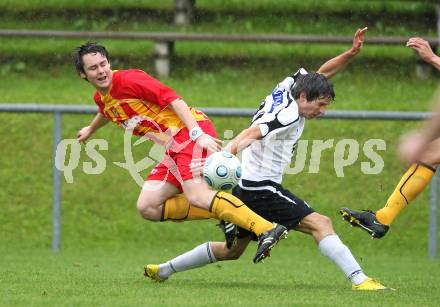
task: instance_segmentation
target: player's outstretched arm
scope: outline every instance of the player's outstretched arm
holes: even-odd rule
[[[242,150],[251,145],[254,141],[262,138],[261,130],[260,130],[259,126],[252,126],[245,129],[241,132],[232,140],[225,146],[223,150],[231,153],[235,155]],[[190,167],[191,171],[195,177],[199,177],[203,172],[204,165],[207,158],[193,158]]]
[[[432,65],[438,70],[440,70],[440,57],[437,56],[433,51],[428,41],[425,40],[419,37],[412,37],[414,38],[410,38],[406,44],[406,46],[416,51],[421,58],[426,62]]]
[[[368,29],[367,26],[363,28],[359,28],[355,33],[352,46],[350,49],[335,57],[329,60],[322,65],[317,72],[329,78],[333,76],[347,65],[349,61],[359,53],[363,45],[364,40],[364,36]]]
[[[98,113],[92,121],[89,126],[84,127],[78,131],[77,136],[77,141],[81,143],[81,142],[85,142],[94,132],[109,122],[110,121],[106,118],[100,113]]]
[[[235,155],[236,154],[250,145],[256,140],[260,139],[262,138],[262,134],[260,129],[259,126],[252,126],[246,129],[245,129],[230,142],[228,144],[225,148],[225,150],[230,152]]]

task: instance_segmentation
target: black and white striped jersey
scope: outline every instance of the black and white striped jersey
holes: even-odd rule
[[[298,76],[307,74],[306,70],[301,68],[294,74],[286,78],[274,88],[271,94],[266,97],[253,117],[252,122],[252,126],[257,125],[260,129],[263,138],[254,142],[242,152],[242,179],[254,181],[270,180],[277,183],[281,184],[284,170],[290,163],[296,144],[303,131],[304,127],[305,118],[299,116],[298,106],[291,94],[291,90]]]

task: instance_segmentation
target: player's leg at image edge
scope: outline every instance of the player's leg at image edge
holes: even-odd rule
[[[393,192],[388,199],[386,205],[381,209],[375,212],[370,210],[358,211],[347,208],[341,208],[340,213],[345,221],[349,222],[353,226],[358,227],[366,231],[374,238],[380,238],[386,235],[389,229],[391,224],[400,212],[414,199],[424,190],[431,180],[435,172],[434,168],[428,165],[422,163],[418,163],[412,165],[403,176]]]

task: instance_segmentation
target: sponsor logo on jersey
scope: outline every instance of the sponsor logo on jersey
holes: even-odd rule
[[[281,104],[282,104],[283,100],[283,90],[277,88],[272,92],[272,96],[273,102],[271,108],[268,113],[272,113],[275,108],[276,107]]]

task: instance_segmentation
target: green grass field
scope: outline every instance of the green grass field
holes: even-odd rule
[[[292,232],[288,241],[282,242],[264,264],[255,265],[250,262],[256,245],[251,245],[248,251],[237,261],[226,263],[216,263],[201,269],[176,274],[163,284],[154,283],[142,277],[142,267],[144,263],[164,260],[195,245],[197,243],[173,244],[144,242],[141,246],[104,248],[68,249],[57,255],[46,249],[11,248],[3,250],[0,283],[0,304],[4,306],[148,306],[166,305],[193,306],[265,306],[269,305],[288,306],[378,306],[437,306],[440,299],[440,291],[437,274],[439,265],[417,255],[398,255],[376,254],[371,250],[355,248],[354,252],[367,273],[380,279],[384,284],[394,287],[397,291],[374,293],[354,293],[344,275],[313,247],[310,239]]]
[[[214,264],[205,268],[175,275],[164,284],[155,284],[141,276],[144,264],[164,261],[207,240],[222,240],[222,235],[213,221],[178,223],[153,223],[142,220],[135,209],[139,188],[128,172],[113,163],[124,161],[123,134],[118,127],[107,126],[94,136],[108,141],[108,150],[100,152],[108,162],[105,171],[98,175],[85,175],[82,163],[91,161],[84,152],[73,174],[74,183],[63,182],[62,205],[62,250],[57,254],[51,251],[52,223],[52,135],[53,119],[50,114],[0,114],[0,306],[152,306],[161,305],[222,306],[303,305],[318,306],[439,306],[440,262],[428,260],[427,251],[429,208],[427,190],[395,221],[387,238],[372,241],[365,233],[342,222],[336,210],[343,206],[375,209],[382,206],[405,169],[396,159],[395,148],[401,134],[420,125],[416,122],[399,122],[340,120],[316,120],[307,122],[303,140],[328,140],[356,139],[361,147],[368,139],[384,139],[387,149],[379,152],[385,163],[381,174],[367,176],[361,172],[361,163],[369,161],[361,149],[357,161],[344,169],[344,177],[337,177],[333,166],[334,147],[323,152],[319,173],[309,173],[309,159],[303,171],[296,175],[286,175],[284,185],[309,203],[319,212],[332,218],[335,231],[352,250],[366,273],[398,291],[381,293],[354,293],[341,272],[320,253],[310,237],[294,232],[275,249],[266,263],[254,265],[251,260],[255,250],[254,243],[239,261]],[[169,25],[172,1],[145,1],[140,8],[141,12],[159,11],[146,21],[130,15],[125,24],[117,19],[139,6],[138,1],[110,1],[116,9],[109,23],[101,14],[108,1],[28,1],[1,1],[0,28],[53,28],[105,30],[216,31],[229,33],[239,29],[244,32],[275,32],[349,35],[366,20],[370,35],[433,35],[436,26],[432,23],[432,1],[406,2],[404,6],[392,1],[340,1],[338,7],[331,1],[279,1],[280,6],[298,8],[294,17],[283,13],[277,21],[272,17],[281,11],[268,0],[254,1],[196,1],[201,13],[197,25],[179,30]],[[177,44],[171,77],[162,81],[176,90],[190,105],[210,107],[256,107],[281,79],[301,66],[315,70],[327,59],[341,52],[349,46],[203,43],[182,42]],[[416,60],[412,51],[402,47],[370,46],[366,43],[362,52],[347,68],[333,79],[337,97],[330,109],[341,110],[429,111],[438,82],[438,74],[432,73],[425,81],[414,77]],[[90,86],[78,78],[70,64],[69,52],[82,40],[41,40],[0,38],[0,103],[36,103],[93,105]],[[151,72],[153,45],[148,42],[103,41],[114,56],[112,62],[116,69],[139,67]],[[78,129],[90,123],[92,115],[64,115],[63,120],[63,138],[74,138]],[[249,124],[249,118],[214,118],[220,137],[227,130],[238,132]],[[151,145],[146,142],[132,149],[137,162],[150,153]],[[71,19],[59,18],[60,7],[77,11],[76,25]],[[321,8],[327,18],[308,18],[309,12]],[[348,6],[369,14],[353,13],[352,18],[343,19]],[[381,11],[387,11],[392,18],[379,19]],[[97,13],[95,23],[90,22],[90,10]]]

